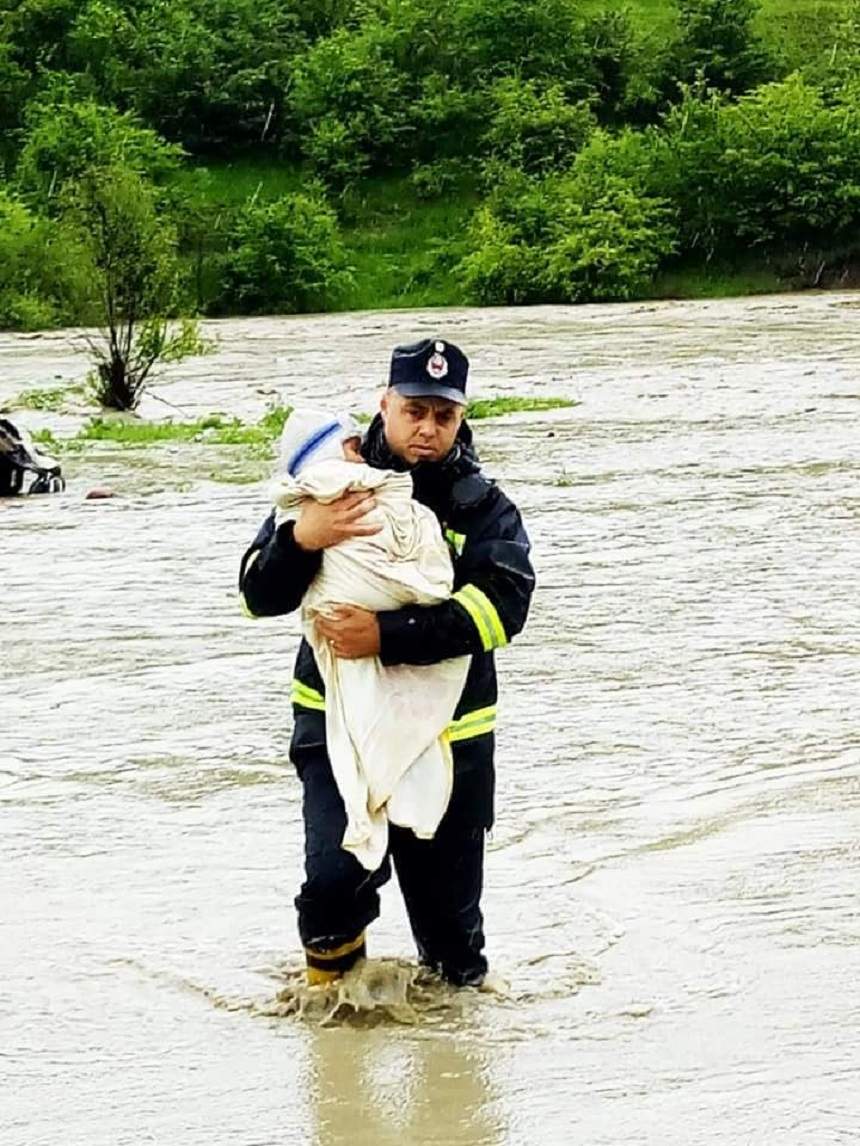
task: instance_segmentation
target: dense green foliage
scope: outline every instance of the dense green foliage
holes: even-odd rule
[[[694,265],[726,263],[755,250],[762,264],[791,264],[793,253],[814,251],[820,265],[857,258],[860,217],[860,0],[332,0],[0,0],[0,176],[0,324],[21,328],[101,319],[107,248],[95,255],[101,214],[81,215],[88,195],[125,194],[131,236],[147,233],[139,261],[158,282],[150,255],[157,245],[171,285],[149,290],[145,306],[152,347],[167,336],[164,318],[185,313],[290,312],[369,304],[571,301],[631,298],[650,292],[656,276]],[[135,277],[122,229],[112,229],[116,259]]]
[[[666,203],[641,192],[632,181],[611,173],[598,173],[596,178],[575,163],[570,173],[535,181],[519,176],[511,177],[478,212],[472,231],[472,251],[463,261],[463,270],[470,292],[483,303],[528,303],[544,301],[582,301],[631,298],[641,291],[661,261],[675,246],[675,232]]]
[[[0,185],[0,326],[26,330],[33,330],[72,321],[79,312],[80,303],[87,290],[86,273],[80,250],[70,235],[54,222],[36,214],[11,192]]]

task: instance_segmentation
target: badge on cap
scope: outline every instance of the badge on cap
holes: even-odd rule
[[[428,361],[426,369],[428,374],[436,380],[444,378],[448,373],[448,363],[442,352],[445,350],[445,342],[437,341],[434,346],[435,352]]]

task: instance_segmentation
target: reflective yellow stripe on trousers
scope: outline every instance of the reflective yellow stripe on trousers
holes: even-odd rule
[[[448,739],[452,743],[478,737],[493,731],[495,726],[496,712],[496,705],[491,705],[466,714],[453,722],[447,729]]]
[[[306,685],[294,677],[291,686],[291,702],[299,706],[314,710],[325,711],[325,701],[323,695],[316,690]]]
[[[496,715],[496,705],[491,705],[465,714],[451,723],[446,730],[449,742],[453,743],[478,737],[494,731]],[[291,690],[291,700],[293,704],[316,711],[325,711],[325,700],[320,692],[293,678]]]

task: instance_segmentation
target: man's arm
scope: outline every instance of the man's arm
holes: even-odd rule
[[[323,550],[349,537],[364,536],[377,533],[382,526],[365,523],[362,519],[376,504],[370,492],[349,493],[329,504],[307,501],[295,522],[284,522],[276,526],[274,512],[265,520],[254,541],[243,557],[240,568],[239,587],[247,611],[254,616],[271,616],[289,613],[297,608],[321,565]]]
[[[251,546],[243,556],[240,569],[239,588],[247,611],[254,616],[271,616],[289,613],[297,608],[321,565],[322,551],[305,551],[297,544],[294,534],[295,522],[286,522],[276,526],[274,511],[264,522]]]
[[[518,511],[505,496],[499,493],[496,507],[467,534],[464,550],[457,566],[455,592],[448,601],[432,606],[411,606],[377,614],[380,640],[380,657],[384,664],[430,664],[456,656],[490,651],[508,643],[524,627],[536,578],[529,558],[530,545]]]

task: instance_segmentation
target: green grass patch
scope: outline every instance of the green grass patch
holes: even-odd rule
[[[553,397],[540,398],[522,397],[494,397],[496,398],[478,399],[470,402],[467,409],[467,416],[470,421],[474,421],[518,412],[537,412],[563,408],[571,408],[580,404],[576,400]]]
[[[83,398],[87,389],[84,384],[77,384],[68,386],[52,388],[38,388],[22,392],[13,398],[9,404],[8,409],[23,409],[48,412],[60,412],[71,397]]]
[[[180,190],[201,198],[208,204],[235,207],[252,198],[259,201],[270,201],[301,190],[307,176],[300,165],[278,161],[268,156],[239,156],[226,162],[223,158],[213,158],[182,169],[176,174],[175,183]]]
[[[790,69],[803,69],[820,67],[825,64],[833,48],[839,23],[845,11],[845,0],[760,0],[760,10],[755,24],[765,44],[776,52],[781,61]]]
[[[247,424],[236,418],[228,418],[215,414],[206,416],[193,422],[176,422],[170,421],[155,423],[94,418],[77,435],[78,440],[86,442],[106,441],[125,446],[145,446],[170,442],[190,442],[211,445],[239,445],[266,449],[279,436],[290,408],[279,408],[270,412],[257,424]]]
[[[124,448],[135,449],[178,443],[190,445],[244,447],[245,457],[250,460],[269,459],[274,444],[280,436],[292,407],[278,407],[268,411],[258,423],[249,423],[219,414],[208,415],[194,421],[182,422],[173,421],[153,422],[123,418],[97,417],[90,419],[73,437],[57,437],[48,429],[33,433],[34,440],[52,453],[63,454],[80,453],[96,443],[107,443]],[[468,405],[468,418],[473,421],[520,412],[533,412],[577,406],[579,402],[561,398],[497,397],[476,400]],[[371,422],[371,414],[359,413],[354,415],[360,425]],[[256,480],[256,476],[248,475],[243,480]],[[220,480],[234,480],[229,476]]]
[[[257,423],[250,424],[218,414],[212,414],[191,422],[153,422],[97,417],[90,420],[73,438],[57,438],[47,429],[34,434],[34,440],[58,452],[79,452],[89,444],[103,442],[125,447],[137,448],[170,443],[186,443],[221,446],[245,446],[253,457],[267,457],[275,440],[279,437],[291,408],[280,407],[270,411]]]

